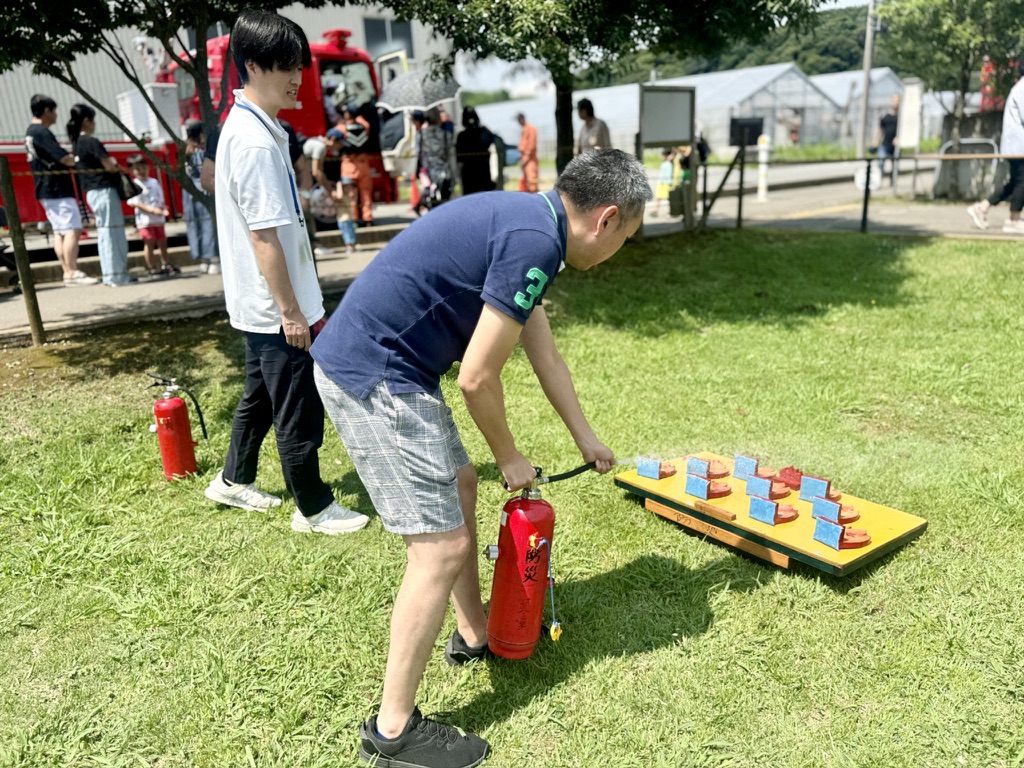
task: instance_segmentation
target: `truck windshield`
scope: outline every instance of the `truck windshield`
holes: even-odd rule
[[[375,103],[377,95],[374,90],[370,68],[366,63],[358,61],[350,62],[332,60],[320,61],[321,86],[324,97],[324,106],[328,113],[329,124],[333,125],[337,119],[337,115],[346,104],[354,103],[358,108],[367,103]]]

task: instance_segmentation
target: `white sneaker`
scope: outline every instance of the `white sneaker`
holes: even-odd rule
[[[968,214],[977,228],[985,231],[988,227],[987,214],[980,207],[977,203],[970,206],[966,209]]]
[[[208,267],[206,271],[207,275],[208,274],[216,275],[221,274],[221,266],[219,262],[211,262]]]
[[[220,471],[214,479],[205,490],[205,496],[209,499],[220,504],[256,511],[264,511],[281,505],[281,498],[260,491],[252,484],[236,484],[228,485],[224,480]]]
[[[65,276],[63,281],[65,286],[86,285],[94,285],[100,283],[99,279],[89,276],[81,270],[76,270],[69,275]]]
[[[291,527],[294,532],[317,532],[331,535],[355,532],[363,528],[369,521],[369,517],[341,506],[334,501],[321,512],[311,517],[305,517],[300,511],[296,510],[292,517]]]
[[[1019,220],[1008,220],[1004,223],[1003,228],[1004,233],[1020,235],[1024,235],[1024,220],[1017,219]]]
[[[313,250],[315,255],[328,255],[332,253],[331,249],[319,245],[315,246]]]

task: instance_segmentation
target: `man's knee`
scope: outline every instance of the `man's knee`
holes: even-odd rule
[[[464,560],[469,557],[473,549],[472,537],[466,525],[461,525],[456,529],[438,534],[422,534],[406,536],[407,554],[410,566],[431,570],[443,578],[453,579],[461,569]]]
[[[460,493],[469,493],[476,494],[478,486],[478,476],[476,470],[470,463],[457,470],[457,479],[459,486]]]

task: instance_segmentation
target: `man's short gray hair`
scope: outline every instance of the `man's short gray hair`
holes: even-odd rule
[[[603,149],[582,154],[572,160],[556,181],[555,190],[564,196],[579,211],[586,213],[603,206],[617,205],[623,216],[623,221],[629,221],[641,215],[646,205],[653,197],[646,170],[641,162],[631,155],[617,149]]]

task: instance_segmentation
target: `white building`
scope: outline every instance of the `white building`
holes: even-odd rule
[[[841,120],[838,139],[841,144],[850,146],[855,144],[856,131],[860,130],[863,102],[864,70],[853,70],[811,76],[810,80],[839,106]],[[889,67],[880,67],[870,70],[870,81],[866,145],[872,145],[881,117],[889,111],[892,95],[903,93],[903,82]]]
[[[764,127],[776,145],[791,143],[791,131],[796,128],[801,144],[837,140],[839,107],[794,64],[786,63],[660,80],[655,84],[689,86],[696,88],[696,124],[714,150],[726,148],[729,144],[730,118],[764,117]],[[547,91],[533,98],[485,105],[477,109],[482,122],[512,145],[517,144],[520,131],[514,117],[521,111],[538,130],[540,154],[550,157],[555,155],[555,94]],[[582,98],[590,98],[596,115],[608,124],[613,146],[632,152],[639,127],[639,85],[628,84],[577,91],[573,95],[574,106]],[[574,137],[578,133],[581,124],[574,110]]]

